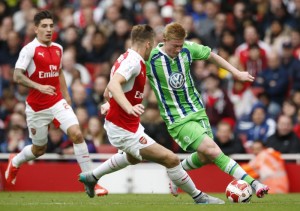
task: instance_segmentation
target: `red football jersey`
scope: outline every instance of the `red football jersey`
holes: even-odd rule
[[[132,105],[140,104],[143,99],[143,93],[146,80],[146,67],[145,62],[139,54],[133,50],[129,49],[123,54],[119,57],[112,68],[111,73],[111,77],[116,73],[118,73],[125,77],[126,83],[122,85],[123,92],[128,100]],[[140,121],[140,117],[136,117],[132,115],[127,114],[115,100],[111,96],[110,101],[110,108],[106,116],[106,119],[111,122],[120,127],[133,133],[137,131]]]
[[[45,85],[50,85],[56,88],[56,95],[51,96],[51,95],[44,94],[35,89],[30,89],[29,94],[26,101],[31,107],[34,111],[38,111],[46,109],[52,106],[63,98],[60,88],[59,76],[59,72],[61,68],[62,57],[63,51],[62,47],[58,44],[52,42],[50,46],[47,46],[41,43],[36,39],[34,40],[23,47],[19,55],[19,57],[16,63],[15,68],[22,69],[26,71],[26,76],[31,80],[40,84]]]

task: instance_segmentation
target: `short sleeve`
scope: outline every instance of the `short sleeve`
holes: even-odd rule
[[[116,71],[116,73],[118,73],[122,75],[126,80],[127,81],[131,79],[132,77],[136,77],[140,72],[140,64],[136,59],[132,59],[128,58],[122,62],[120,66]]]
[[[33,50],[27,46],[26,46],[24,47],[23,47],[19,54],[19,56],[15,66],[16,70],[17,68],[20,69],[27,70],[28,67],[33,57]]]
[[[185,41],[184,47],[186,47],[190,52],[193,60],[206,60],[208,59],[211,52],[211,48],[207,47],[209,46],[200,45],[196,43],[188,41]]]

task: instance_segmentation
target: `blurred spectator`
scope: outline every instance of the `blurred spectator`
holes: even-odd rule
[[[25,102],[29,92],[29,88],[24,86],[20,84],[17,84],[15,90],[14,94],[17,101],[20,102]]]
[[[137,21],[141,24],[148,24],[150,19],[155,16],[158,15],[160,16],[160,13],[158,4],[154,1],[146,1],[142,6],[142,16],[140,17],[141,19]]]
[[[111,5],[106,8],[103,20],[99,24],[99,29],[103,32],[104,32],[106,37],[110,36],[113,33],[115,24],[116,24],[117,20],[121,18],[121,14],[119,13],[118,8],[116,5]]]
[[[277,52],[280,56],[282,53],[282,45],[290,36],[290,28],[282,23],[280,20],[276,19],[273,19],[271,23],[270,28],[267,29],[265,34],[264,41],[271,46],[271,50]]]
[[[182,20],[182,25],[185,30],[186,30],[187,34],[187,35],[186,39],[189,40],[193,38],[197,38],[198,37],[196,33],[195,32],[194,22],[192,16],[186,15],[185,15]]]
[[[26,28],[27,21],[29,21],[27,17],[32,15],[28,14],[32,12],[31,8],[32,9],[35,6],[32,0],[20,0],[19,3],[19,10],[14,13],[13,15],[14,31],[18,32],[22,32],[20,31],[25,29],[23,28]]]
[[[228,96],[234,107],[234,109],[235,115],[237,119],[241,118],[241,117],[249,114],[253,106],[258,100],[254,94],[249,84],[250,83],[245,83],[234,79],[232,83],[230,85],[228,89]]]
[[[80,81],[76,80],[71,86],[71,91],[72,105],[73,109],[75,109],[79,107],[83,107],[86,108],[89,117],[94,116],[98,114],[98,111],[96,105],[93,103],[91,98],[89,94],[88,95],[88,91],[85,87]]]
[[[14,31],[10,31],[7,35],[7,41],[1,44],[0,53],[0,65],[8,65],[9,70],[10,69],[13,68],[18,58],[19,53],[22,47],[21,42],[21,40],[18,33]]]
[[[64,134],[61,129],[60,129],[56,127],[52,124],[49,125],[48,139],[46,153],[53,153],[62,154],[62,145],[64,141]]]
[[[89,118],[87,110],[85,107],[78,107],[74,109],[74,111],[78,119],[81,130],[81,132],[82,130],[84,134],[88,126],[88,122]]]
[[[275,134],[271,136],[267,139],[266,145],[273,148],[278,151],[282,153],[300,153],[300,141],[296,134],[293,131],[293,126],[292,119],[289,117],[285,115],[280,115],[278,118],[277,124],[277,128]]]
[[[81,83],[85,86],[86,86],[90,85],[91,81],[91,77],[90,74],[87,69],[82,65],[76,62],[75,54],[77,53],[72,50],[73,49],[68,49],[64,52],[62,62],[63,69],[63,72],[66,82],[68,88],[70,87],[73,82],[77,79],[79,79]]]
[[[9,14],[10,12],[6,1],[0,1],[0,23],[2,23],[2,20],[5,18],[3,17],[9,16]]]
[[[2,95],[0,107],[0,119],[3,119],[1,120],[6,121],[9,116],[13,113],[14,106],[16,103],[17,102],[13,92],[11,89],[4,89]]]
[[[11,16],[8,16],[4,17],[1,23],[0,28],[0,43],[1,45],[7,41],[8,36],[9,32],[13,31],[13,21]]]
[[[217,14],[219,10],[219,5],[217,2],[213,1],[205,1],[203,5],[205,14],[204,18],[199,19],[199,21],[195,22],[195,29],[199,37],[208,36],[211,31],[215,28],[215,19]]]
[[[294,90],[300,90],[300,82],[299,84],[300,78],[300,61],[293,56],[293,50],[292,43],[289,41],[287,41],[282,44],[282,49],[281,64],[282,66],[289,75],[289,86],[290,92]]]
[[[113,47],[109,44],[106,36],[104,32],[96,29],[96,31],[91,35],[91,39],[89,44],[84,46],[84,54],[82,60],[86,63],[101,63],[108,62],[111,55],[113,51]],[[124,47],[124,43],[119,43],[120,46],[119,46],[115,48],[119,48],[122,44]]]
[[[136,22],[134,14],[132,10],[127,8],[124,2],[124,0],[112,0],[112,5],[116,7],[118,12],[120,15],[120,17],[126,19],[131,24],[135,24]]]
[[[219,47],[221,43],[221,37],[224,30],[226,26],[226,15],[222,13],[218,13],[214,18],[214,27],[209,30],[205,35],[202,35],[203,39],[203,41],[205,44],[206,45],[213,49],[215,49]]]
[[[255,141],[252,146],[252,151],[255,157],[248,162],[250,163],[242,165],[243,169],[251,176],[256,179],[257,179],[264,184],[269,185],[270,189],[269,193],[277,193],[275,194],[284,193],[289,193],[289,183],[284,161],[281,156],[281,153],[271,148],[266,148],[263,142],[259,141]]]
[[[106,76],[102,75],[98,75],[95,79],[93,85],[91,95],[92,99],[94,103],[98,108],[98,111],[100,107],[105,101],[104,96],[104,92],[108,83],[108,78]]]
[[[220,147],[224,154],[229,155],[239,153],[245,153],[245,150],[242,143],[242,140],[236,136],[233,132],[233,126],[231,122],[226,119],[223,119],[218,123],[216,131],[215,139],[214,139],[218,146]]]
[[[247,58],[247,55],[249,55],[250,46],[254,44],[256,44],[258,45],[262,55],[268,55],[271,51],[271,49],[269,45],[261,40],[260,41],[259,35],[255,26],[253,25],[246,25],[244,29],[244,38],[245,42],[241,44],[237,47],[235,51],[235,55],[241,60],[241,58]]]
[[[261,21],[262,30],[265,31],[269,28],[270,28],[273,21],[274,20],[278,20],[283,24],[292,27],[296,24],[291,16],[287,11],[287,9],[284,3],[284,1],[278,0],[270,0],[269,3],[268,10],[263,18],[262,23]]]
[[[290,99],[286,99],[283,103],[282,110],[281,114],[286,115],[290,117],[292,120],[294,125],[297,121],[297,107],[295,103]]]
[[[72,25],[67,27],[59,34],[58,40],[59,38],[58,42],[63,46],[64,50],[64,52],[69,49],[74,49],[76,57],[76,61],[80,62],[84,62],[85,61],[81,58],[84,56],[84,50],[80,42],[81,36],[80,38],[80,33],[76,27]]]
[[[88,125],[84,135],[85,139],[87,143],[88,147],[90,153],[96,153],[98,148],[105,144],[109,144],[106,135],[103,125],[99,118],[96,116],[94,116],[88,119]]]
[[[264,70],[259,74],[254,83],[254,86],[260,87],[264,89],[265,93],[269,96],[271,102],[270,103],[268,110],[270,114],[271,114],[273,118],[276,118],[280,112],[282,104],[288,92],[288,72],[281,66],[280,59],[279,55],[275,52],[273,52],[268,55],[268,68]]]
[[[240,55],[239,60],[243,70],[244,70],[250,73],[252,76],[257,77],[263,70],[267,68],[267,58],[265,52],[261,49],[259,47],[257,43],[256,43],[249,45],[248,51],[243,54]]]
[[[266,108],[264,105],[259,102],[254,105],[249,115],[249,119],[250,120],[246,121],[241,120],[238,125],[238,128],[239,134],[244,134],[246,139],[244,146],[248,151],[249,152],[254,141],[257,140],[261,140],[266,143],[268,137],[269,137],[275,133],[276,127],[276,123],[273,119],[268,117],[267,113]]]
[[[212,127],[213,131],[215,131],[217,125],[220,120],[224,118],[230,118],[234,121],[236,120],[233,105],[230,100],[226,92],[223,91],[220,87],[220,79],[215,74],[211,74],[205,78],[203,82],[204,82],[203,86],[204,90],[202,91],[202,95],[206,110],[206,112],[210,120],[210,123]]]
[[[73,16],[74,18],[74,22],[75,26],[80,28],[84,28],[90,24],[98,24],[102,20],[104,13],[104,9],[100,7],[95,7],[95,2],[92,0],[79,0],[80,2],[80,8],[75,11]]]
[[[254,22],[251,16],[251,12],[248,7],[247,9],[245,8],[249,6],[247,4],[247,2],[243,1],[236,1],[234,4],[232,13],[229,13],[228,15],[228,19],[227,24],[228,28],[234,31],[235,33],[235,39],[237,44],[239,45],[245,41],[247,42],[245,34],[245,28],[249,25],[254,24]]]
[[[126,51],[125,47],[124,49],[126,39],[129,38],[130,34],[131,25],[130,24],[126,19],[120,19],[116,22],[115,27],[115,29],[111,36],[109,38],[108,45],[110,50],[115,53],[116,51],[118,54],[119,57],[120,52]]]
[[[2,153],[17,153],[21,151],[25,146],[31,144],[31,142],[27,139],[25,139],[25,135],[24,128],[21,127],[17,125],[15,125],[10,127],[9,128],[7,134],[7,140],[2,143],[1,142],[0,148]]]

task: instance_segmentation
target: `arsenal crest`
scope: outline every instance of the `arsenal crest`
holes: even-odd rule
[[[143,144],[147,144],[147,139],[146,138],[142,136],[139,140],[140,143]]]
[[[31,130],[32,135],[35,135],[36,133],[36,129],[34,128],[29,129]]]

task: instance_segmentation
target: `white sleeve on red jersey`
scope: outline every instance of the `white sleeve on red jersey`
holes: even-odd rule
[[[31,48],[30,45],[25,45],[27,46],[23,47],[19,54],[18,60],[17,61],[15,65],[15,68],[26,70],[27,70],[28,67],[30,62],[32,61],[34,54],[34,49],[36,48]]]
[[[127,80],[125,81],[129,81],[132,77],[136,77],[140,72],[141,68],[139,60],[138,60],[135,58],[130,57],[128,58],[127,58],[123,61],[122,62],[120,66],[116,71],[116,73],[118,73],[122,75]]]

